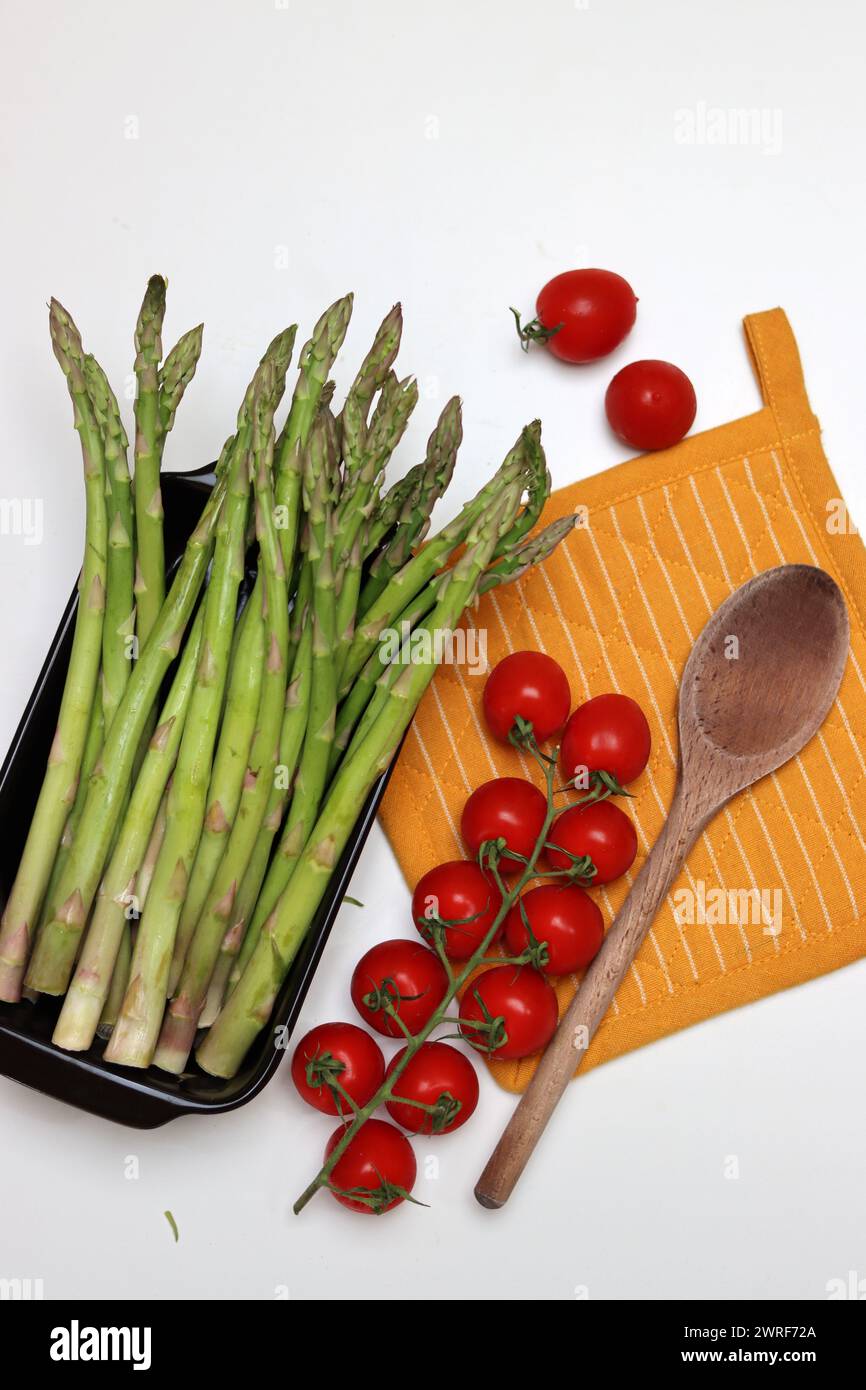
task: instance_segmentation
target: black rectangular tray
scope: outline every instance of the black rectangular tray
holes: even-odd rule
[[[270,1081],[286,1050],[275,1046],[274,1029],[282,1028],[281,1041],[289,1038],[390,777],[390,769],[374,787],[331,880],[328,891],[279,994],[271,1020],[251,1048],[238,1075],[229,1081],[210,1077],[195,1066],[180,1079],[153,1068],[143,1071],[110,1066],[103,1061],[104,1042],[98,1041],[85,1053],[68,1053],[53,1046],[51,1038],[62,1001],[42,995],[36,1003],[0,1004],[0,1073],[55,1098],[114,1121],[137,1128],[155,1128],[185,1113],[214,1114],[234,1109],[249,1102]],[[8,899],[37,799],[57,719],[72,640],[77,594],[73,592],[0,772],[0,911]],[[163,475],[166,563],[168,567],[177,562],[197,521],[213,478],[210,467],[192,473]]]

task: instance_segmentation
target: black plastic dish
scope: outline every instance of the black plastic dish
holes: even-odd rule
[[[179,1079],[152,1068],[145,1072],[110,1066],[103,1061],[104,1042],[98,1041],[85,1053],[67,1053],[53,1046],[51,1038],[61,1001],[42,996],[37,1003],[0,1004],[0,1074],[92,1113],[135,1128],[155,1128],[184,1113],[215,1114],[245,1105],[269,1082],[286,1050],[275,1046],[274,1029],[283,1028],[282,1041],[291,1033],[383,795],[390,771],[376,784],[334,874],[326,896],[279,995],[270,1026],[257,1038],[237,1076],[228,1082],[208,1076],[196,1067]],[[73,592],[0,773],[0,910],[8,899],[39,790],[56,723],[69,656],[77,598]],[[208,467],[195,473],[164,475],[166,565],[176,562],[197,520],[213,477]]]

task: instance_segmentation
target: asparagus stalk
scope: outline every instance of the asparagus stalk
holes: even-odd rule
[[[136,425],[134,451],[136,529],[138,550],[135,590],[139,641],[144,644],[161,610],[165,589],[163,515],[159,478],[161,463],[161,436],[159,402],[159,368],[162,357],[161,335],[165,312],[166,280],[155,274],[148,282],[135,330],[135,371],[137,386],[134,409]]]
[[[384,643],[379,643],[354,682],[347,696],[338,709],[329,762],[329,771],[333,772],[345,752],[354,731],[370,701],[378,682],[390,662]],[[436,603],[436,580],[434,579],[411,601],[399,616],[394,626],[402,641],[404,635],[410,633]]]
[[[309,529],[307,550],[313,586],[312,611],[312,682],[308,722],[285,830],[266,881],[266,893],[274,902],[286,884],[315,819],[326,783],[331,745],[333,741],[336,703],[336,671],[335,667],[336,621],[333,557],[334,541],[331,484],[334,475],[333,440],[324,417],[320,415],[313,428],[305,455],[304,497]]]
[[[208,810],[176,933],[168,982],[169,997],[175,992],[189,946],[240,803],[255,724],[265,658],[265,633],[262,620],[264,603],[263,579],[260,571],[233,638],[227,704],[208,796]],[[273,338],[259,364],[261,370],[256,379],[267,382],[274,412],[281,401],[296,333],[294,324]],[[246,412],[254,407],[248,392]],[[250,519],[255,536],[255,513]]]
[[[235,901],[231,924],[221,944],[221,953],[229,958],[227,989],[234,987],[256,942],[267,911],[259,908],[274,839],[279,831],[292,788],[307,726],[312,687],[312,623],[306,623],[299,641],[286,698],[280,741],[278,773],[270,792],[264,817]]]
[[[229,925],[237,889],[246,868],[265,813],[277,762],[286,691],[288,646],[288,609],[285,567],[274,520],[274,497],[271,480],[274,448],[273,404],[264,385],[257,402],[253,463],[257,529],[261,567],[264,578],[267,661],[263,677],[257,727],[247,775],[245,803],[237,819],[188,950],[177,991],[168,1008],[153,1061],[158,1067],[180,1075],[186,1066],[222,940]]]
[[[334,658],[338,677],[353,636],[360,586],[364,533],[389,458],[404,432],[418,399],[418,389],[415,380],[408,378],[392,389],[387,407],[380,412],[366,439],[361,464],[356,475],[345,485],[335,520],[336,536],[334,546],[335,563],[339,572],[336,620],[337,645]]]
[[[114,827],[127,789],[138,744],[165,675],[179,650],[186,627],[204,580],[213,546],[213,534],[225,495],[225,479],[220,479],[209,497],[198,524],[189,541],[163,609],[128,682],[101,757],[91,777],[81,822],[57,888],[58,910],[42,930],[28,970],[27,986],[51,994],[62,994],[68,982],[79,943],[107,855]]]
[[[167,804],[171,783],[170,777],[161,800],[153,827],[140,867],[137,872],[135,885],[137,914],[139,918],[145,907],[150,886],[167,825]],[[197,661],[199,637],[192,632],[189,641],[193,643],[195,655],[193,661]],[[178,730],[179,739],[182,730]]]
[[[43,901],[39,929],[52,918],[57,906],[56,889],[70,852],[85,804],[91,775],[101,754],[104,740],[104,724],[103,705],[97,691],[90,713],[78,784],[73,805],[65,824]]]
[[[434,505],[450,483],[462,437],[462,424],[460,400],[454,396],[446,405],[429,439],[424,461],[409,472],[403,482],[407,485],[398,493],[399,504],[394,513],[385,508],[378,522],[378,526],[388,522],[393,514],[394,533],[383,550],[372,559],[358,606],[361,613],[365,613],[407,561],[413,549],[426,535]]]
[[[74,1051],[86,1050],[92,1042],[114,978],[114,971],[129,915],[140,915],[149,885],[141,879],[168,780],[176,759],[194,683],[203,626],[203,610],[199,611],[190,632],[172,686],[161,712],[130,801],[117,843],[100,886],[93,914],[74,975],[64,1001],[53,1036],[54,1045]]]
[[[398,302],[387,314],[378,329],[370,350],[362,363],[346,397],[340,419],[342,447],[347,482],[351,483],[363,467],[370,409],[375,394],[382,390],[393,376],[391,370],[399,349],[402,333],[402,309]]]
[[[132,952],[132,937],[129,921],[123,920],[121,928],[121,932],[113,970],[111,974],[109,989],[98,1023],[97,1031],[99,1038],[110,1039],[128,984]]]
[[[576,524],[576,516],[570,515],[552,523],[532,539],[517,545],[503,558],[486,570],[479,585],[479,597],[501,584],[520,578],[531,568],[545,559]],[[375,688],[390,659],[384,646],[380,644],[376,648],[357,678],[338,711],[329,767],[331,773],[341,758],[358,723],[369,703]],[[402,642],[435,604],[437,582],[434,578],[407,606],[394,623]]]
[[[79,601],[71,655],[56,730],[42,787],[17,873],[0,926],[0,999],[16,1003],[21,997],[22,981],[41,907],[65,824],[75,799],[91,711],[96,697],[105,604],[107,531],[102,440],[86,386],[83,349],[77,328],[64,308],[53,298],[48,312],[53,349],[66,378],[74,409],[74,424],[81,440],[86,498],[85,556],[79,584]]]
[[[177,409],[189,384],[194,376],[201,353],[203,336],[203,325],[199,324],[183,334],[167,356],[159,371],[159,452],[161,461],[166,437],[173,427]]]
[[[244,566],[244,539],[249,500],[249,414],[251,406],[249,390],[238,417],[238,431],[229,466],[227,498],[218,529],[211,577],[205,597],[202,643],[196,674],[196,682],[184,727],[168,808],[168,824],[151,885],[147,906],[139,925],[130,983],[106,1056],[109,1060],[133,1067],[149,1065],[163,1013],[175,935],[201,834],[216,735],[223,705],[233,624]]]
[[[390,626],[412,600],[438,572],[458,546],[463,543],[477,520],[504,489],[517,481],[523,483],[527,475],[526,436],[525,430],[494,476],[462,509],[456,518],[447,525],[394,575],[363,617],[355,633],[344,664],[340,686],[341,699],[348,693],[355,679],[372,654],[383,631]]]
[[[167,990],[173,994],[179,980],[185,956],[225,849],[239,804],[256,721],[265,655],[265,634],[262,618],[261,589],[257,583],[241,618],[239,643],[233,657],[223,718],[207,796],[207,808],[187,892],[178,924]]]
[[[286,575],[292,572],[300,525],[303,452],[335,359],[345,336],[352,310],[353,298],[350,294],[338,300],[326,310],[317,323],[310,338],[301,351],[299,362],[299,373],[288,417],[275,449],[275,492],[277,524]]]
[[[155,274],[148,283],[135,331],[137,394],[134,408],[136,425],[134,455],[135,485],[135,522],[138,550],[135,590],[137,605],[137,628],[140,645],[145,643],[161,611],[165,595],[165,573],[162,500],[160,486],[160,472],[166,437],[173,425],[176,411],[185,389],[194,374],[201,350],[202,326],[192,329],[182,337],[161,368],[162,350],[162,330],[165,312],[166,284],[164,277]]]
[[[108,528],[107,589],[102,648],[103,675],[102,694],[105,734],[109,731],[131,671],[132,647],[135,620],[134,583],[134,536],[133,505],[127,455],[128,443],[117,401],[103,370],[91,354],[85,358],[84,373],[95,416],[103,437]]]
[[[225,1077],[234,1076],[252,1042],[268,1021],[280,987],[322,899],[330,877],[375,779],[385,770],[435,671],[435,660],[407,666],[389,688],[387,705],[365,738],[349,756],[336,777],[307,846],[287,888],[267,923],[240,981],[196,1054],[200,1065],[210,1074]],[[466,550],[450,571],[429,621],[431,630],[452,628],[475,593],[481,577],[496,548],[511,502],[504,494],[469,531]]]

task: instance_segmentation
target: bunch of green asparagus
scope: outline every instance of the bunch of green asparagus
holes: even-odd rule
[[[26,845],[0,928],[0,999],[64,996],[54,1034],[56,1046],[78,1052],[107,1037],[106,1061],[183,1074],[193,1051],[205,1072],[231,1078],[271,1016],[279,989],[327,891],[329,880],[375,782],[395,755],[449,634],[478,595],[519,576],[551,551],[572,525],[571,517],[534,532],[551,486],[536,422],[525,429],[501,466],[451,522],[424,545],[432,510],[451,480],[462,435],[459,399],[447,402],[421,460],[386,491],[384,472],[418,402],[417,384],[393,371],[403,327],[399,305],[387,314],[337,414],[330,374],[348,327],[353,297],[345,296],[325,311],[301,351],[295,388],[283,424],[276,424],[294,345],[294,326],[275,336],[254,374],[216,467],[215,484],[169,585],[166,580],[160,476],[165,443],[201,352],[202,328],[191,330],[162,358],[166,281],[151,278],[136,326],[134,467],[115,394],[63,306],[50,304],[50,337],[71,395],[85,468],[86,539],[73,644],[56,733]],[[251,592],[243,581],[252,555],[257,563]]]

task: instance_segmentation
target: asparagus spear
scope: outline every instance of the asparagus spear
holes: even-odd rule
[[[84,356],[80,335],[67,311],[54,299],[50,300],[49,323],[54,351],[66,379],[74,409],[74,422],[81,441],[86,495],[86,528],[84,561],[79,584],[79,602],[68,672],[47,769],[17,873],[0,926],[0,999],[17,1003],[41,907],[65,824],[75,799],[91,711],[96,695],[105,604],[107,533],[102,440],[85,383]]]
[[[288,609],[285,572],[282,553],[274,521],[274,498],[271,479],[274,446],[273,407],[265,382],[257,402],[253,462],[257,528],[261,568],[264,576],[267,661],[264,673],[256,734],[251,750],[246,803],[233,828],[224,857],[216,873],[208,898],[191,940],[176,993],[169,1005],[153,1060],[158,1067],[179,1075],[185,1069],[223,936],[229,924],[238,885],[247,866],[266,808],[277,760],[286,691],[288,642]]]
[[[97,689],[90,713],[79,778],[73,805],[65,824],[43,901],[39,925],[39,930],[52,918],[57,906],[56,889],[70,852],[83,811],[89,787],[90,778],[101,754],[104,740],[104,719],[102,702]]]
[[[414,547],[426,535],[433,507],[446,489],[451,479],[462,437],[461,407],[459,397],[453,397],[446,405],[429,439],[425,459],[405,476],[403,489],[398,484],[390,493],[396,493],[400,503],[392,511],[385,507],[374,530],[393,519],[394,533],[383,550],[372,559],[358,605],[360,613],[365,613],[407,561]]]
[[[84,374],[95,416],[103,437],[108,526],[107,589],[102,648],[103,672],[102,693],[105,733],[109,731],[131,671],[132,650],[131,645],[135,624],[134,585],[134,537],[133,506],[127,455],[128,443],[117,401],[103,370],[92,355],[85,357]]]
[[[333,547],[334,543],[331,483],[334,473],[333,440],[324,417],[320,415],[314,425],[305,455],[304,497],[309,529],[307,550],[313,586],[312,609],[312,682],[308,721],[286,826],[268,876],[266,892],[275,900],[287,882],[316,816],[326,782],[331,745],[333,741],[336,701],[335,647],[336,643],[336,608],[334,588]]]
[[[399,303],[392,307],[378,328],[372,347],[363,361],[347,395],[340,418],[342,449],[347,480],[350,484],[363,467],[370,409],[374,397],[393,376],[391,369],[398,352],[402,334],[402,310]]]
[[[265,635],[262,619],[264,600],[263,579],[260,571],[233,638],[227,704],[208,795],[208,810],[176,933],[168,982],[169,996],[176,990],[188,947],[205,902],[242,796],[245,772],[254,730],[265,657]],[[294,325],[281,332],[271,341],[259,364],[261,379],[267,381],[274,412],[284,395],[286,376],[297,330]],[[250,520],[255,535],[255,515]]]
[[[461,512],[415,555],[389,581],[386,587],[364,615],[355,633],[344,664],[340,686],[341,699],[347,694],[357,676],[373,652],[382,632],[391,625],[408,604],[436,574],[456,548],[464,542],[476,520],[505,487],[516,481],[523,482],[527,475],[526,436],[525,430],[492,479],[462,508]]]
[[[135,882],[136,908],[138,916],[143,912],[161,846],[167,825],[167,803],[171,785],[170,777],[159,806],[152,830]],[[189,640],[193,645],[197,661],[199,638],[192,631]],[[178,730],[178,739],[182,731]]]
[[[392,390],[388,404],[378,415],[366,438],[360,468],[344,487],[335,520],[334,556],[339,578],[336,618],[337,645],[334,658],[338,677],[353,636],[360,586],[364,531],[388,460],[404,432],[418,399],[418,389],[415,380],[407,378]]]
[[[234,1076],[252,1042],[267,1022],[281,985],[326,890],[327,883],[375,779],[387,766],[435,670],[434,660],[407,666],[389,689],[387,705],[368,734],[348,758],[337,775],[303,855],[288,886],[267,924],[240,981],[196,1054],[201,1067],[210,1074],[226,1077]],[[503,495],[469,531],[466,550],[448,575],[429,620],[431,629],[451,629],[476,591],[481,576],[496,547],[503,525],[508,524],[509,497]]]
[[[287,692],[281,734],[278,766],[280,774],[271,789],[264,817],[235,901],[231,924],[221,944],[221,953],[230,958],[227,988],[234,987],[254,946],[267,912],[258,912],[262,887],[268,869],[273,841],[279,831],[292,788],[307,726],[312,686],[312,624],[307,622],[301,635]]]
[[[129,921],[123,920],[121,928],[120,940],[110,981],[108,995],[98,1022],[97,1033],[100,1038],[106,1039],[110,1038],[128,985],[132,951],[132,939]]]
[[[149,280],[139,314],[134,336],[136,352],[135,369],[137,388],[134,410],[136,426],[134,449],[136,529],[138,545],[137,572],[135,586],[139,640],[144,644],[161,609],[165,586],[164,561],[163,516],[159,477],[161,464],[159,398],[159,368],[162,357],[161,333],[165,314],[166,282],[162,276],[154,275]]]
[[[275,496],[277,511],[277,522],[286,575],[292,572],[300,524],[303,453],[332,366],[345,336],[352,310],[353,298],[350,294],[338,300],[326,310],[317,323],[310,338],[301,351],[299,362],[299,373],[288,417],[275,448]]]
[[[57,888],[58,908],[50,922],[45,923],[29,965],[27,986],[51,994],[62,994],[67,986],[78,945],[106,858],[116,820],[127,789],[138,744],[166,672],[179,651],[183,636],[205,577],[213,545],[213,535],[225,494],[225,480],[221,478],[211,493],[198,524],[189,541],[163,609],[128,682],[101,757],[91,777],[81,822]]]
[[[131,672],[135,615],[134,601],[133,506],[127,458],[128,442],[115,396],[102,369],[91,354],[84,358],[85,381],[103,442],[108,535],[106,607],[103,621],[101,697],[93,702],[75,801],[66,823],[43,904],[41,924],[51,919],[58,904],[55,899],[55,889],[68,857],[84,807],[91,774],[101,753],[105,736]]]
[[[93,915],[53,1036],[54,1045],[73,1051],[86,1050],[93,1040],[106,1001],[129,912],[140,914],[148,885],[142,881],[141,867],[145,862],[165,789],[177,754],[192,692],[201,639],[204,614],[200,609],[190,632],[172,686],[161,712],[130,801],[117,843],[100,886]]]
[[[177,928],[167,990],[173,993],[179,979],[187,949],[225,849],[238,807],[256,721],[265,655],[265,634],[262,619],[261,588],[257,583],[241,618],[240,637],[232,662],[223,718],[207,796],[207,809],[188,887]]]
[[[218,529],[212,571],[204,602],[204,625],[195,685],[182,736],[168,810],[168,824],[151,885],[147,906],[139,925],[130,984],[111,1039],[109,1060],[132,1066],[148,1066],[160,1026],[175,935],[201,833],[218,724],[222,710],[234,616],[244,567],[244,538],[249,500],[249,449],[251,400],[249,390],[238,417],[238,431],[229,466],[227,498]]]
[[[162,330],[165,312],[166,282],[163,276],[153,275],[148,283],[135,331],[137,395],[134,408],[136,425],[134,453],[135,487],[135,517],[138,551],[135,590],[137,605],[137,627],[140,645],[145,643],[161,611],[165,595],[165,575],[162,503],[160,485],[160,473],[166,435],[173,426],[176,409],[187,385],[194,374],[201,348],[202,328],[198,326],[183,336],[160,369],[162,354]]]
[[[386,654],[383,644],[378,644],[358,675],[345,699],[338,709],[334,736],[329,759],[329,771],[333,772],[345,751],[359,720],[362,716],[390,659]],[[436,580],[434,579],[407,605],[394,624],[397,633],[401,635],[411,632],[417,624],[434,606],[436,599]]]

